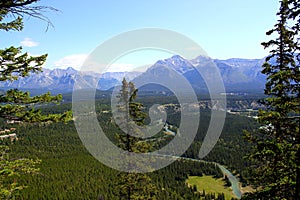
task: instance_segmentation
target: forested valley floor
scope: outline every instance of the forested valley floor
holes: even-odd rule
[[[95,199],[99,198],[110,199],[119,199],[117,190],[120,173],[102,164],[90,155],[83,145],[79,137],[73,122],[72,121],[67,124],[60,123],[48,124],[34,124],[28,125],[23,124],[17,125],[17,131],[18,141],[0,141],[10,146],[11,158],[24,158],[41,159],[40,172],[36,175],[31,176],[17,177],[19,184],[29,186],[21,191],[17,199]],[[216,165],[207,163],[198,163],[190,161],[178,160],[169,166],[149,174],[152,182],[158,189],[157,199],[213,199],[214,197],[220,199],[225,199],[224,194],[217,192],[207,192],[203,189],[192,185],[188,186],[187,179],[191,176],[195,177],[210,176],[217,179],[223,179],[223,174]],[[247,143],[243,138],[243,130],[250,131],[258,127],[253,118],[236,114],[227,114],[225,125],[221,136],[217,144],[204,160],[213,161],[225,166],[238,176],[241,182],[245,185],[247,176],[246,167],[250,164],[242,158],[250,150]],[[183,156],[185,157],[198,159],[198,154],[210,120],[210,109],[202,109],[199,130],[193,143]],[[109,138],[114,141],[114,134],[120,130],[114,125],[109,123],[111,116],[109,110],[110,106],[108,100],[100,100],[96,102],[96,111],[100,125],[104,128]],[[167,122],[175,127],[180,123],[180,112],[175,112],[176,102],[173,98],[165,99],[147,97],[140,99],[147,108],[153,103],[168,101],[168,107],[167,111],[168,115]],[[43,108],[44,112],[49,113],[54,113],[71,109],[71,103],[65,103],[59,106],[50,106]],[[254,101],[243,99],[234,99],[228,102],[233,108],[237,101],[249,106]],[[169,135],[158,145],[165,145],[175,136]],[[10,127],[3,122],[1,122],[2,129]],[[16,125],[11,125],[11,127],[16,127]],[[224,188],[226,183],[224,180]]]

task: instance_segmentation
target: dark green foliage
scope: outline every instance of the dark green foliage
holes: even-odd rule
[[[205,160],[219,163],[225,166],[233,172],[238,175],[240,180],[244,185],[248,185],[247,178],[252,175],[246,170],[246,167],[251,165],[250,160],[244,160],[243,158],[250,150],[250,146],[249,142],[243,139],[243,130],[252,131],[258,128],[258,123],[253,118],[241,116],[237,114],[227,114],[221,136],[213,150],[203,159]],[[165,109],[167,113],[167,123],[178,127],[180,123],[180,110],[175,108],[178,107],[178,102],[174,96],[162,97],[157,96],[155,97],[138,97],[137,99],[144,104],[147,110],[154,104],[159,104],[160,102],[164,102],[169,105]],[[198,131],[193,143],[183,156],[191,158],[198,159],[199,150],[201,147],[203,139],[206,135],[210,119],[211,110],[207,109],[200,109],[200,123],[198,129]],[[251,102],[255,103],[264,96],[261,95],[251,95],[247,96],[232,96],[227,101],[231,108],[238,110],[242,108],[251,108]],[[158,149],[167,144],[173,137],[166,138],[159,144]],[[199,97],[201,102],[206,102],[210,100],[205,97]],[[169,104],[175,104],[172,106]]]
[[[20,185],[28,185],[29,187],[21,191],[20,199],[97,199],[100,195],[106,199],[120,199],[120,173],[105,166],[91,156],[82,144],[72,121],[67,124],[57,123],[48,125],[30,124],[25,124],[18,126],[17,132],[20,140],[12,144],[8,143],[12,151],[11,158],[19,158],[26,157],[32,159],[40,158],[43,162],[37,166],[41,169],[38,176],[22,176],[18,179]],[[188,188],[185,182],[189,175],[200,176],[204,174],[213,176],[217,178],[223,177],[222,173],[216,165],[208,163],[201,163],[192,161],[178,160],[169,166],[160,170],[147,174],[151,179],[151,183],[157,188],[156,199],[200,199],[201,192],[195,193],[192,188]],[[102,128],[103,126],[109,138],[113,138],[119,130],[115,125],[110,123],[111,113],[101,111],[107,111],[111,106],[104,104],[105,100],[96,103],[96,111]],[[58,106],[51,106],[43,107],[43,113],[56,113],[65,111],[70,109],[70,104],[62,104]],[[219,155],[220,160],[224,160],[225,165],[227,160],[222,158],[228,151],[224,145],[223,150],[225,152]],[[240,124],[249,123],[236,115],[235,120],[242,119]],[[216,152],[211,152],[213,157],[218,157],[218,151]],[[239,154],[234,154],[236,160],[240,159]],[[136,188],[142,187],[142,183],[137,183]],[[224,135],[230,135],[231,132],[227,133],[225,131]],[[238,137],[237,133],[233,133],[234,137]],[[216,192],[215,197],[221,196]],[[212,194],[205,194],[211,197]],[[219,146],[221,152],[221,146]],[[220,144],[225,145],[225,143]]]
[[[29,92],[20,91],[16,89],[11,89],[13,90],[9,90],[4,94],[0,95],[0,117],[10,120],[18,121],[33,122],[44,122],[51,121],[55,122],[60,121],[67,121],[71,119],[71,112],[65,112],[64,114],[48,115],[49,116],[44,115],[38,110],[34,109],[34,105],[38,104],[51,103],[59,103],[62,99],[62,95],[52,96],[48,93],[38,96],[30,97]],[[0,81],[4,81],[8,80],[11,81],[16,80],[20,77],[28,76],[32,73],[36,73],[41,71],[41,65],[45,62],[47,55],[44,55],[36,57],[28,56],[27,53],[21,54],[21,48],[10,47],[10,48],[4,50],[0,50]]]
[[[51,22],[43,13],[48,10],[56,11],[58,10],[52,7],[46,6],[35,5],[35,3],[39,2],[41,0],[1,0],[0,3],[0,30],[9,31],[21,31],[23,28],[23,17],[28,16],[39,19],[43,21],[47,22],[48,26],[52,26]]]
[[[214,193],[210,193],[208,194],[207,194],[203,196],[204,198],[204,200],[225,200],[225,195],[222,193],[218,193],[217,195]]]
[[[266,62],[263,66],[263,73],[267,75],[267,81],[265,89],[265,94],[269,96],[263,102],[266,109],[259,112],[259,121],[262,125],[259,132],[251,134],[247,132],[247,137],[254,145],[253,152],[247,157],[255,162],[252,175],[253,176],[252,183],[259,188],[256,193],[247,195],[245,199],[300,199],[300,135],[299,131],[300,117],[300,93],[299,38],[300,13],[299,1],[291,0],[281,0],[278,14],[279,20],[272,30],[268,31],[266,35],[271,35],[276,34],[277,38],[261,44],[266,48],[271,48],[270,55],[266,58]]]
[[[251,131],[258,128],[258,123],[252,118],[235,115],[227,114],[224,126],[222,132],[221,136],[213,150],[203,159],[209,161],[217,162],[227,167],[233,171],[240,175],[241,181],[246,181],[242,178],[250,176],[245,169],[251,163],[247,160],[242,159],[250,150],[250,146],[248,142],[243,139],[243,130]],[[211,111],[207,109],[205,110],[200,110],[200,123],[197,134],[192,145],[188,149],[183,156],[191,158],[198,159],[199,150],[201,147],[203,139],[206,135],[210,119]],[[168,114],[167,120],[169,124],[173,124],[178,127],[180,123],[180,112],[174,112],[174,108],[169,108],[166,110]],[[236,99],[231,100],[236,102]]]
[[[226,187],[230,187],[231,185],[231,184],[227,176],[228,175],[225,175],[224,180],[225,181],[225,185]]]
[[[23,77],[28,76],[29,72],[34,73],[40,72],[41,71],[41,67],[39,66],[42,66],[46,60],[47,54],[40,56],[37,57],[29,56],[27,52],[22,54],[22,48],[20,47],[16,48],[14,47],[10,47],[3,50],[0,50],[0,54],[1,58],[0,63],[1,74],[0,75],[0,81],[12,80],[10,81],[16,80],[20,77]]]
[[[40,160],[26,159],[17,159],[11,160],[9,156],[9,150],[8,146],[0,145],[0,199],[9,199],[20,194],[17,192],[25,188],[23,187],[25,186],[21,186],[13,180],[17,178],[22,175],[29,174],[35,174],[39,171],[36,167],[36,165],[40,163]]]
[[[35,109],[36,105],[48,103],[59,103],[62,99],[62,95],[52,96],[48,93],[40,96],[30,97],[29,93],[14,89],[0,95],[0,118],[8,120],[7,122],[12,124],[16,123],[27,122],[33,123],[42,122],[56,122],[61,121],[66,122],[71,119],[71,112],[67,111],[62,114],[53,114],[45,115],[39,110]],[[37,73],[42,71],[41,67],[46,61],[47,54],[39,56],[29,56],[28,53],[22,53],[22,48],[12,46],[0,51],[0,81],[11,81],[18,80],[18,78],[28,76],[32,73]],[[22,159],[19,157],[15,159],[10,159],[6,151],[5,147],[1,146],[0,175],[0,195],[1,199],[10,199],[15,197],[24,186],[18,184],[17,177],[23,174],[27,174],[33,171],[39,171],[35,166],[40,160]],[[23,17],[26,15],[44,20],[51,24],[49,20],[41,13],[49,7],[39,6],[32,6],[31,4],[36,2],[39,0],[0,0],[0,30],[9,31],[21,31],[23,28]]]
[[[45,94],[38,96],[30,97],[29,93],[27,92],[20,91],[16,89],[7,90],[6,94],[0,96],[0,102],[4,104],[0,106],[0,117],[10,120],[26,122],[34,123],[35,122],[57,122],[61,121],[66,122],[70,120],[72,116],[70,111],[67,111],[63,114],[51,114],[45,115],[38,109],[34,107],[40,104],[55,103],[59,103],[62,99],[62,95],[51,96],[49,92]]]
[[[141,141],[136,137],[129,135],[128,133],[143,134],[137,129],[132,126],[133,123],[139,126],[143,126],[146,115],[142,110],[143,106],[142,104],[135,101],[137,94],[137,90],[132,82],[127,82],[125,77],[122,82],[122,87],[120,91],[119,99],[118,108],[117,112],[121,113],[121,117],[122,117],[120,126],[123,126],[127,133],[127,134],[117,134],[118,146],[122,148],[128,152],[144,153],[151,149],[152,145],[145,141]],[[120,173],[119,181],[118,194],[121,199],[131,200],[132,199],[156,199],[156,195],[158,192],[156,186],[152,182],[151,178],[147,174],[127,173]],[[128,166],[132,170],[139,161],[128,161],[124,158],[124,167]],[[148,166],[141,166],[145,168]]]
[[[42,161],[38,166],[40,170],[39,174],[35,176],[22,176],[18,179],[20,185],[26,185],[30,186],[20,192],[20,199],[97,199],[100,195],[106,200],[117,200],[121,198],[119,193],[120,185],[120,172],[105,166],[90,155],[82,144],[72,121],[67,124],[56,123],[45,126],[36,124],[32,125],[20,125],[17,133],[20,139],[13,144],[9,144],[11,149],[11,158],[19,158],[26,157],[32,159],[40,158]],[[190,161],[179,160],[165,168],[145,175],[151,178],[151,183],[157,188],[156,199],[199,199],[199,195],[186,185],[185,181],[189,175],[197,175],[201,176],[202,174],[211,175],[217,177],[224,177],[219,168],[213,164],[205,163],[201,163]],[[48,107],[46,112],[57,112],[57,110],[64,110],[69,108],[69,105],[61,105],[58,107]],[[136,182],[136,188],[144,187],[142,182]],[[106,110],[106,106],[97,106],[97,108]],[[110,134],[115,135],[112,131]]]
[[[122,84],[122,87],[120,91],[118,106],[117,111],[120,116],[121,124],[118,125],[122,128],[128,132],[126,133],[135,133],[136,137],[130,135],[125,133],[117,135],[119,142],[118,146],[129,152],[148,152],[151,148],[147,143],[142,141],[138,139],[139,134],[143,134],[137,129],[133,126],[135,124],[139,126],[143,126],[147,114],[143,110],[143,104],[135,102],[137,95],[137,89],[135,89],[134,84],[131,82],[128,83],[124,77]]]
[[[67,121],[71,119],[71,112],[65,112],[64,114],[48,115],[49,116],[44,115],[38,110],[33,109],[34,104],[50,103],[52,102],[57,103],[61,101],[62,95],[52,96],[48,93],[40,96],[31,97],[28,92],[19,91],[15,89],[16,90],[10,90],[0,96],[0,117],[10,120],[30,122]],[[30,73],[37,73],[42,71],[42,65],[46,62],[47,54],[39,56],[29,56],[28,53],[22,53],[22,47],[14,47],[12,46],[0,51],[0,81],[14,81],[21,77],[25,77],[30,75]],[[11,30],[21,31],[23,27],[23,19],[24,15],[28,15],[37,18],[50,22],[42,13],[44,11],[48,9],[54,9],[50,7],[40,6],[34,6],[31,4],[38,2],[38,0],[0,0],[0,30],[10,31]]]

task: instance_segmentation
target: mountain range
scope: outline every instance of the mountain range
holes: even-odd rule
[[[25,77],[12,82],[10,81],[0,82],[0,89],[5,90],[12,88],[17,88],[21,90],[26,90],[37,93],[48,91],[52,92],[53,94],[71,92],[74,86],[75,80],[81,83],[85,88],[97,86],[97,89],[102,90],[108,90],[118,84],[120,84],[124,76],[128,77],[134,82],[140,80],[146,80],[151,81],[155,77],[159,79],[167,78],[172,78],[170,71],[165,69],[170,69],[187,80],[196,92],[207,92],[207,88],[205,83],[205,79],[199,74],[199,71],[206,70],[209,77],[209,68],[205,63],[211,62],[211,64],[217,67],[223,80],[223,82],[227,92],[262,92],[263,90],[266,78],[261,72],[261,67],[264,62],[264,59],[244,59],[236,58],[224,60],[215,59],[211,59],[207,57],[200,56],[192,60],[188,60],[175,54],[173,57],[158,61],[150,67],[144,72],[108,72],[101,74],[93,72],[80,72],[70,67],[66,69],[62,69],[58,68],[54,69],[43,69],[43,72]],[[144,88],[144,90],[165,90],[161,87],[157,86],[149,86],[148,89]],[[212,79],[215,77],[210,77]]]

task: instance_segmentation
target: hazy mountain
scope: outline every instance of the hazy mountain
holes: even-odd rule
[[[167,59],[158,61],[145,72],[139,76],[135,81],[138,82],[150,82],[155,77],[156,80],[168,79],[175,84],[179,82],[171,71],[175,71],[179,74],[187,79],[197,93],[207,92],[206,82],[202,76],[205,76],[205,79],[213,83],[215,78],[212,74],[214,74],[213,70],[215,65],[219,71],[224,83],[225,88],[227,92],[262,92],[265,84],[265,76],[261,72],[261,67],[264,62],[264,59],[239,59],[237,58],[225,60],[212,59],[204,56],[200,56],[192,60],[187,60],[177,55]],[[159,90],[163,90],[162,87],[152,85],[148,88]],[[142,88],[146,91],[150,89]],[[177,84],[178,87],[181,84]]]
[[[96,87],[101,90],[106,90],[110,88],[115,86],[115,84],[120,83],[125,73],[124,72],[120,73],[113,73],[109,72],[102,75],[98,73],[90,72],[86,72],[82,73],[70,67],[66,69],[59,69],[59,68],[51,70],[49,69],[44,69],[43,72],[36,74],[34,73],[27,77],[20,78],[16,81],[11,82],[11,81],[0,82],[0,88],[5,89],[13,88],[17,88],[22,90],[26,90],[33,91],[36,93],[41,93],[46,91],[50,91],[54,93],[59,93],[68,92],[72,91],[74,86],[75,80],[79,82],[84,87],[80,89]],[[139,73],[132,73],[130,77],[134,77],[134,75]]]
[[[93,72],[86,72],[82,73],[70,67],[66,69],[44,69],[42,73],[32,75],[13,82],[8,81],[4,82],[0,82],[0,89],[17,88],[32,91],[38,91],[42,92],[49,91],[56,93],[69,92],[73,90],[75,80],[79,82],[83,85],[81,89],[97,86],[97,89],[106,90],[111,88],[118,84],[120,84],[124,76],[134,80],[136,82],[153,82],[153,80],[171,80],[168,82],[176,82],[185,81],[179,78],[183,77],[189,81],[195,91],[200,92],[206,92],[207,90],[205,82],[202,76],[205,74],[205,79],[213,81],[214,77],[210,75],[211,66],[214,65],[218,68],[223,80],[227,92],[251,92],[258,91],[262,92],[265,84],[265,76],[260,73],[264,59],[242,59],[236,58],[225,60],[214,59],[214,60],[207,57],[200,56],[192,60],[187,60],[177,55],[173,56],[173,57],[158,61],[149,68],[144,73],[138,72],[107,72],[101,75]],[[155,90],[162,91],[167,89],[153,85],[148,87],[143,87],[144,90]],[[202,75],[200,75],[199,71],[203,71]]]

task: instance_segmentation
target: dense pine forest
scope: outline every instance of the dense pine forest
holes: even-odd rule
[[[107,13],[97,11],[95,16],[87,16],[79,2],[65,3],[66,8],[78,8],[83,14],[70,17],[72,23],[61,18],[57,22],[64,21],[62,29],[66,29],[66,24],[70,25],[70,34],[55,36],[41,45],[27,36],[21,41],[15,41],[28,34],[37,38],[35,19],[46,23],[46,31],[54,26],[46,13],[50,12],[59,13],[58,9],[41,3],[42,0],[0,0],[0,32],[5,33],[4,44],[0,50],[0,82],[6,86],[0,90],[0,199],[69,199],[128,200],[132,199],[157,200],[225,200],[245,199],[250,200],[300,200],[300,52],[300,0],[279,0],[276,23],[266,33],[270,41],[260,41],[263,48],[270,50],[264,56],[264,63],[260,63],[261,69],[253,68],[245,70],[243,65],[233,58],[233,64],[219,66],[218,70],[222,72],[223,78],[209,73],[204,76],[205,88],[220,81],[223,85],[227,80],[226,92],[222,90],[216,93],[226,95],[227,107],[222,107],[225,103],[217,99],[211,100],[209,94],[199,95],[205,91],[199,83],[194,85],[193,80],[188,83],[201,88],[197,93],[198,99],[192,103],[180,104],[172,92],[144,90],[144,93],[135,88],[134,83],[123,78],[121,89],[116,97],[118,101],[115,110],[120,113],[121,123],[112,115],[111,101],[114,97],[111,90],[96,92],[96,107],[85,94],[87,87],[76,88],[76,75],[64,76],[59,82],[68,87],[73,87],[73,94],[57,95],[53,96],[50,92],[39,94],[34,96],[22,88],[16,89],[13,83],[42,72],[48,56],[47,52],[65,54],[69,46],[76,41],[81,44],[75,47],[84,51],[82,36],[86,36],[84,43],[94,43],[96,39],[88,40],[94,31],[81,27],[80,22],[93,28],[103,21],[107,27],[100,30],[101,35],[116,33],[110,29],[112,17],[97,18],[97,24],[92,19]],[[91,112],[80,112],[83,118],[90,119],[96,117],[106,136],[118,149],[118,163],[124,171],[119,171],[105,165],[93,157],[78,130],[76,111],[71,112],[77,102],[82,108],[86,106],[94,108]],[[189,138],[180,129],[181,120],[188,119],[185,126],[193,128],[195,118],[199,120],[195,110],[200,110],[199,123],[196,135],[188,149],[180,155],[164,153],[155,155],[155,159],[173,160],[173,163],[164,168],[148,173],[135,173],[142,168],[152,169],[152,159],[147,163],[139,162],[130,156],[155,151],[169,144],[179,136],[181,142],[172,146],[174,151],[181,148]],[[195,15],[179,20],[174,20],[161,24],[167,16],[156,17],[161,13],[176,17],[184,17],[190,14],[178,16],[178,12],[158,12],[154,16],[150,5],[144,4],[146,10],[151,11],[149,16],[144,19],[150,22],[154,19],[162,25],[175,28],[192,27],[186,31],[198,30],[193,35],[206,32],[198,28],[211,29],[203,25],[199,18],[209,19]],[[210,122],[214,112],[227,113],[224,126],[220,137],[208,155],[199,160],[199,149],[205,145]],[[141,137],[144,133],[140,128],[151,123],[150,108],[156,103],[167,113],[166,122],[158,118],[155,122],[164,127],[152,137]],[[163,34],[153,37],[160,50],[180,54],[181,50],[192,51],[200,49],[196,59],[207,55],[200,46],[195,44],[184,46],[177,52],[170,47],[183,42],[173,38],[171,32],[162,28],[163,32],[168,33],[166,48],[159,47],[166,41],[155,40]],[[224,19],[222,28],[223,37],[212,50],[232,46],[236,48],[234,41],[240,39],[240,45],[246,50],[245,32],[241,34],[230,26],[231,35],[238,34],[229,41],[231,45],[223,45],[219,42],[227,40],[226,31],[227,26]],[[202,68],[202,62],[199,66],[181,61],[178,71],[187,78],[193,71],[188,68]],[[251,35],[248,41],[253,44],[259,21],[265,18],[257,15],[261,18],[249,27],[245,20],[241,20],[242,24]],[[136,37],[124,41],[125,46],[145,42],[145,38],[151,38],[149,29],[142,28],[135,31],[148,30],[140,39]],[[69,59],[79,64],[77,59],[88,55],[77,54],[65,57],[54,63],[71,63]],[[128,20],[127,13],[122,15],[114,26],[128,29],[128,25],[123,27],[123,18],[133,23],[136,16]],[[122,42],[118,41],[113,47],[107,48],[97,57],[106,57],[105,52],[117,52]],[[265,85],[264,89],[249,90],[249,85],[255,84],[258,77]],[[76,39],[75,29],[81,37],[67,44],[65,36],[69,37],[71,32]],[[237,89],[233,83],[241,78],[241,89],[246,91],[231,91]],[[100,9],[116,14],[104,2]],[[210,32],[207,42],[214,43],[217,38]],[[229,72],[228,68],[241,68],[244,73]],[[87,59],[89,65],[97,64],[104,66],[103,62],[97,63],[92,59]],[[253,10],[259,10],[264,2],[256,3]],[[72,98],[77,91],[83,92],[79,99]],[[20,32],[24,31],[25,35],[6,34],[13,31]],[[31,47],[41,47],[38,51],[27,52]],[[256,16],[251,10],[249,24]],[[243,9],[235,2],[236,13]],[[260,90],[262,94],[250,94],[247,92]],[[249,73],[253,76],[253,80],[244,80]],[[93,136],[98,133],[85,125]],[[215,19],[210,17],[209,21],[215,28],[221,26],[210,22]],[[239,21],[233,14],[230,23]],[[40,79],[29,84],[48,82]],[[189,9],[198,8],[195,1]],[[227,3],[219,7],[227,11]],[[155,11],[159,6],[167,6],[160,3],[155,5]],[[129,51],[118,54],[119,58],[128,53]],[[190,111],[181,117],[186,107]],[[58,51],[57,44],[62,46],[63,51]],[[269,6],[261,10],[266,14]],[[117,57],[108,62],[111,66]],[[186,7],[179,5],[180,12]],[[111,153],[111,148],[102,151]],[[203,14],[197,10],[192,14]],[[172,74],[164,74],[161,69],[164,78]],[[116,152],[108,157],[115,158]],[[137,24],[144,27],[150,24]],[[135,47],[134,51],[144,49]],[[126,11],[130,8],[123,4]],[[74,23],[77,29],[71,28]],[[46,86],[43,90],[50,91]],[[30,27],[24,30],[25,25]],[[201,2],[205,6],[207,2]]]
[[[118,192],[118,181],[121,174],[117,171],[105,166],[90,155],[81,142],[72,121],[67,124],[62,123],[46,124],[23,124],[18,125],[17,133],[19,140],[13,142],[5,141],[10,148],[10,154],[11,158],[25,158],[40,159],[43,161],[37,166],[41,169],[37,175],[16,177],[20,185],[26,185],[28,187],[20,191],[18,199],[95,199],[99,198],[110,199],[119,199]],[[189,176],[197,176],[210,175],[216,178],[223,178],[223,174],[215,164],[207,163],[201,163],[184,160],[179,160],[165,168],[149,174],[152,183],[158,188],[156,198],[159,199],[199,199],[205,192],[195,192],[195,188],[187,186],[186,181]],[[254,119],[247,117],[229,114],[226,119],[225,126],[220,139],[213,151],[204,160],[217,162],[227,167],[241,177],[245,173],[247,164],[242,158],[247,152],[247,145],[243,139],[243,130],[247,130],[251,131],[257,127]],[[96,110],[99,121],[102,127],[106,127],[107,134],[113,141],[115,137],[114,134],[120,130],[110,121],[111,117],[111,113],[107,112],[110,106],[105,98],[96,102]],[[201,111],[201,121],[195,141],[182,157],[196,158],[209,121],[210,113],[209,109]],[[44,114],[55,113],[60,113],[72,108],[70,103],[65,103],[59,106],[48,106],[43,108]],[[174,112],[174,109],[169,108],[167,122],[176,126],[178,122],[178,112]],[[204,199],[211,199],[215,196],[222,200],[222,195],[215,191],[215,194],[206,193]],[[148,98],[144,97],[139,99],[147,106],[152,102],[156,100],[152,97]],[[158,145],[165,145],[167,141],[173,139],[171,135]],[[174,103],[176,103],[176,99],[169,97]],[[3,123],[2,127],[10,128]],[[160,101],[160,97],[158,97],[157,101]],[[226,183],[224,180],[224,187]]]

